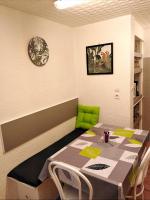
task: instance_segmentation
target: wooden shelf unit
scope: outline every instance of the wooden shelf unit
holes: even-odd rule
[[[142,104],[143,94],[142,96],[143,91],[142,87],[143,75],[143,65],[142,48],[142,40],[136,36],[135,35],[135,39],[134,56],[134,87],[133,104],[133,127],[136,128],[142,128]]]

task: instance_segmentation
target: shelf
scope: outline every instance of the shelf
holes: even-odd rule
[[[134,74],[137,74],[142,72],[142,68],[137,68],[139,67],[135,68],[134,69]]]
[[[134,52],[134,57],[138,58],[142,58],[142,54],[138,52]]]
[[[143,97],[143,95],[139,95],[139,96],[134,97],[134,105],[133,106],[137,105],[142,99]]]

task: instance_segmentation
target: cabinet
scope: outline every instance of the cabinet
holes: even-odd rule
[[[44,200],[57,199],[59,195],[58,192],[58,191],[52,179],[50,178],[49,178],[44,181],[39,185],[36,187],[34,187],[25,183],[19,181],[19,180],[9,177],[7,177],[7,184],[6,199],[17,200],[17,199],[24,200]]]
[[[134,42],[134,81],[133,102],[133,124],[134,128],[142,128],[142,108],[143,90],[143,59],[142,54],[143,44],[141,39],[136,36],[135,35]]]

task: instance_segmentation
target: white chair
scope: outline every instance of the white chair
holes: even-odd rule
[[[59,193],[61,200],[89,200],[87,199],[92,200],[93,196],[93,190],[92,186],[90,182],[85,175],[82,174],[78,169],[67,164],[62,162],[52,161],[49,165],[49,172],[54,181],[59,192]],[[84,187],[82,186],[86,186],[86,192],[84,191],[83,190]],[[70,179],[70,184],[69,183],[67,180],[67,179],[69,180]],[[66,180],[64,180],[62,179],[64,178],[65,177],[66,177]],[[71,184],[72,184],[72,186],[70,185]],[[67,185],[66,183],[67,182]]]
[[[125,197],[127,198],[131,198],[135,200],[136,200],[137,197],[141,195],[142,196],[142,200],[144,200],[144,193],[143,195],[144,189],[144,180],[146,176],[149,164],[150,158],[150,147],[149,147],[142,159],[141,163],[140,164],[140,165],[135,173],[135,177],[133,177],[134,179],[133,185],[130,187],[133,187],[133,195],[127,196]],[[140,189],[138,188],[140,187]],[[138,190],[139,189],[139,192]]]

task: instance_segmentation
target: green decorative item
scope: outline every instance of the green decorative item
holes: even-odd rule
[[[101,109],[97,106],[92,106],[78,105],[78,113],[76,121],[76,128],[90,129],[92,127],[98,122],[99,118],[99,111]]]
[[[131,130],[127,130],[119,128],[117,129],[113,132],[113,135],[122,136],[122,137],[131,138],[133,135],[135,131]]]
[[[138,167],[136,166],[137,167],[133,167],[130,173],[128,179],[129,177],[129,182],[131,187],[133,187],[135,183],[136,177],[137,177]]]
[[[80,154],[81,155],[88,158],[95,158],[101,154],[101,149],[96,147],[89,146],[85,147],[82,151],[81,149]]]

